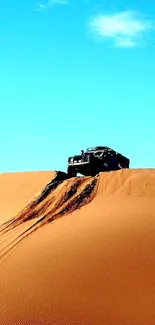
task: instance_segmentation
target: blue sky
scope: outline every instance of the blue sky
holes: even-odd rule
[[[108,145],[130,158],[132,168],[155,167],[155,153],[154,148],[155,132],[155,0],[116,1],[73,0],[68,1],[56,0],[34,1],[8,0],[1,3],[0,16],[0,140],[0,172],[32,170],[66,170],[68,156],[79,153],[81,149],[97,145]]]

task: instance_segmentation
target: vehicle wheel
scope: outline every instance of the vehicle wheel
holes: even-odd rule
[[[93,177],[95,177],[98,173],[97,169],[96,169],[91,166],[89,169],[89,175]]]
[[[72,173],[72,177],[76,177],[77,175],[77,174],[74,170]]]
[[[77,174],[73,168],[69,166],[67,170],[67,172],[70,178],[71,177],[76,177]]]

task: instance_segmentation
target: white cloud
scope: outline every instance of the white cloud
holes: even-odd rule
[[[53,6],[58,5],[65,5],[69,3],[69,1],[67,0],[48,0],[47,4],[46,5],[44,4],[38,4],[36,10],[39,11],[44,11],[48,9]]]
[[[68,0],[49,0],[49,4],[55,5],[59,4],[62,5],[60,4],[64,5],[62,4],[68,4]]]
[[[91,31],[96,35],[102,38],[107,39],[111,39],[117,46],[122,47],[134,47],[138,45],[140,41],[144,40],[145,33],[152,29],[152,25],[150,21],[141,17],[137,13],[130,11],[121,12],[112,14],[102,14],[95,16],[91,19],[90,26]]]
[[[38,4],[38,7],[37,5],[36,11],[43,11],[47,9],[47,8],[48,7],[43,4]]]

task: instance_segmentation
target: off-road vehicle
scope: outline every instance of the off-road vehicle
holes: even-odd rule
[[[74,177],[79,173],[85,176],[94,176],[101,172],[117,170],[127,168],[129,168],[130,162],[130,160],[126,157],[107,146],[96,146],[98,147],[89,148],[84,152],[82,149],[80,155],[76,155],[68,158],[68,165],[67,172],[70,177]]]

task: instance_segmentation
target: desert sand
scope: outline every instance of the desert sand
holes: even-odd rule
[[[43,187],[51,180],[55,173],[46,171],[44,172],[37,172],[3,173],[0,174],[0,222],[5,221],[20,212],[23,207],[31,200],[33,196],[40,192]]]
[[[67,179],[64,173],[51,172],[0,174],[1,187],[0,192],[0,324],[37,324],[102,325],[155,325],[155,319],[155,169],[133,169],[107,173],[101,173],[97,178],[87,177],[79,177]]]

